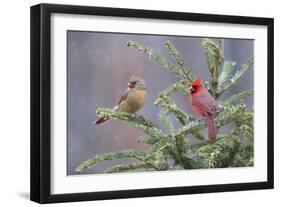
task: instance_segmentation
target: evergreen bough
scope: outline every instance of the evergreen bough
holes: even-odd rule
[[[150,171],[176,170],[206,168],[235,167],[239,167],[254,166],[254,153],[253,146],[254,142],[253,131],[253,109],[245,105],[244,98],[253,95],[253,89],[242,91],[229,97],[225,100],[220,100],[219,97],[234,86],[243,75],[253,67],[253,58],[249,58],[234,74],[233,72],[236,67],[236,63],[229,60],[224,61],[224,42],[222,38],[217,41],[208,38],[202,38],[202,46],[204,50],[210,73],[210,82],[204,82],[204,85],[218,102],[221,109],[216,118],[216,123],[218,128],[230,124],[233,126],[228,134],[217,134],[217,141],[211,144],[201,131],[207,126],[204,122],[198,120],[194,117],[178,107],[171,97],[172,93],[179,93],[185,96],[189,96],[187,89],[196,78],[189,67],[187,62],[180,53],[174,46],[171,41],[165,41],[164,46],[175,61],[172,63],[156,52],[152,49],[136,41],[128,41],[127,46],[138,50],[157,62],[176,76],[178,80],[169,86],[159,94],[154,103],[156,106],[161,108],[159,117],[165,129],[163,131],[150,121],[137,115],[113,110],[109,108],[98,108],[96,112],[99,117],[108,117],[125,122],[132,127],[142,129],[147,135],[136,138],[138,142],[147,144],[151,147],[146,151],[141,151],[132,149],[98,155],[83,162],[76,168],[76,172],[79,173],[107,160],[114,160],[124,158],[132,158],[136,161],[129,164],[112,166],[104,171],[107,173]],[[176,118],[180,126],[176,128],[171,119],[172,115]]]

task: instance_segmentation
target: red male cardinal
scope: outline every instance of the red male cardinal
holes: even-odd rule
[[[214,118],[215,118],[215,115],[219,109],[218,105],[214,99],[210,94],[204,87],[199,79],[196,79],[192,84],[192,85],[188,88],[191,94],[190,98],[190,102],[193,108],[197,114],[205,118],[205,121],[207,125],[208,131],[208,136],[209,140],[213,143],[216,141],[217,131],[217,130]]]
[[[129,81],[127,85],[127,88],[124,94],[125,95],[120,96],[115,107],[114,106],[114,110],[126,112],[130,113],[134,113],[144,106],[146,99],[146,94],[147,96],[146,89],[145,81],[138,76],[132,76]],[[101,117],[95,121],[96,126],[97,125],[101,124],[110,119],[110,118],[105,117]]]

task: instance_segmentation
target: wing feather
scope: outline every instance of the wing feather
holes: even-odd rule
[[[217,104],[213,97],[212,97],[206,89],[205,88],[202,92],[197,94],[192,97],[192,105],[196,106],[198,108],[206,113],[213,114],[215,114],[218,110],[219,109]]]
[[[123,95],[117,98],[116,107],[115,105],[114,109],[117,110],[119,105],[124,101],[127,99],[129,91],[128,92],[128,88]]]

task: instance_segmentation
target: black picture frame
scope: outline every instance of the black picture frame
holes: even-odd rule
[[[30,38],[31,46],[31,145],[30,159],[31,161],[30,188],[30,200],[41,203],[80,201],[110,199],[127,198],[153,196],[160,196],[186,194],[204,193],[264,189],[270,189],[274,187],[274,149],[273,145],[274,129],[274,79],[273,60],[274,28],[274,19],[268,18],[220,15],[202,14],[161,11],[110,8],[81,6],[46,4],[40,4],[31,7],[31,34]],[[263,182],[256,182],[229,184],[177,187],[145,189],[114,191],[98,192],[91,192],[67,194],[51,194],[50,172],[51,168],[50,152],[51,150],[50,134],[51,126],[51,103],[51,93],[50,46],[50,37],[51,27],[50,16],[54,13],[59,13],[76,14],[121,17],[148,18],[155,19],[188,21],[201,22],[211,22],[256,25],[262,25],[267,26],[267,41],[268,45],[267,52],[267,57],[268,61],[267,65],[268,81],[267,90],[268,94],[267,99],[268,109],[267,125],[268,129],[267,140],[267,181]]]

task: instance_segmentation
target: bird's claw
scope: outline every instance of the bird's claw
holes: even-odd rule
[[[141,115],[139,115],[135,113],[131,114],[136,118],[141,119],[141,121],[145,121],[145,118]]]
[[[139,117],[143,122],[146,121],[144,117],[141,115]]]

